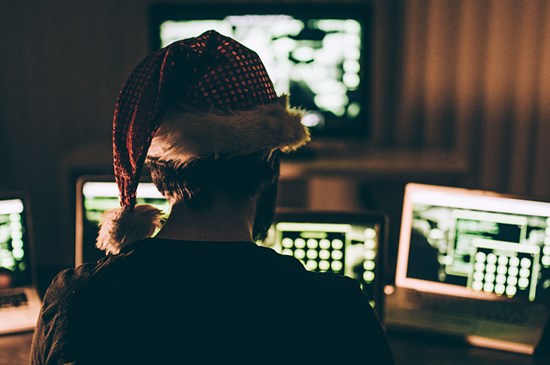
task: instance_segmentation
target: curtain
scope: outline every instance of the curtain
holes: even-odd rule
[[[382,149],[453,151],[468,162],[469,175],[464,184],[473,187],[550,199],[550,133],[550,0],[405,0],[399,1],[377,1],[376,6],[375,42],[376,48],[373,91],[374,105],[371,142]]]

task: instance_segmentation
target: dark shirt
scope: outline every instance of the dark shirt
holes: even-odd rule
[[[54,279],[44,298],[42,310],[33,339],[31,364],[298,364],[393,364],[392,356],[384,333],[357,282],[346,277],[308,272],[298,260],[250,242],[199,242],[147,239],[131,245],[117,255],[62,272]]]

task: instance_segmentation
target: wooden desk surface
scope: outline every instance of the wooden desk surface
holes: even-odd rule
[[[420,364],[425,365],[504,365],[546,365],[550,364],[550,358],[547,353],[543,356],[531,356],[490,349],[474,347],[454,339],[433,335],[405,333],[391,331],[387,334],[394,353],[395,361],[396,365]]]
[[[23,333],[10,335],[0,335],[0,365],[25,365],[29,363],[32,338],[32,332],[27,332]]]
[[[467,365],[550,365],[550,355],[541,358],[487,349],[473,347],[454,341],[431,337],[401,333],[389,332],[389,338],[394,354],[396,365]],[[32,337],[32,333],[17,334],[0,336],[0,365],[23,365],[28,364]]]

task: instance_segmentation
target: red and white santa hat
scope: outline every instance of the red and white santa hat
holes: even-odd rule
[[[127,244],[151,236],[160,224],[161,212],[152,206],[136,205],[136,192],[146,157],[150,157],[180,165],[184,165],[194,160],[223,154],[237,156],[258,152],[280,150],[284,152],[295,150],[309,141],[308,129],[301,124],[302,111],[288,107],[287,96],[277,96],[272,83],[261,60],[256,53],[234,40],[211,30],[197,37],[178,41],[146,57],[134,70],[124,84],[115,107],[113,123],[113,153],[115,178],[120,192],[120,208],[107,211],[102,218],[96,247],[109,253],[117,253]]]

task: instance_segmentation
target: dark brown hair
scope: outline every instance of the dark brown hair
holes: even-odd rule
[[[178,166],[171,162],[150,158],[147,162],[153,182],[164,196],[174,201],[193,207],[202,207],[211,204],[212,193],[217,192],[236,200],[244,200],[250,198],[264,190],[268,186],[277,182],[279,174],[279,158],[277,153],[268,154],[263,152],[236,157],[226,156],[221,156],[201,158],[190,162],[182,166]]]

